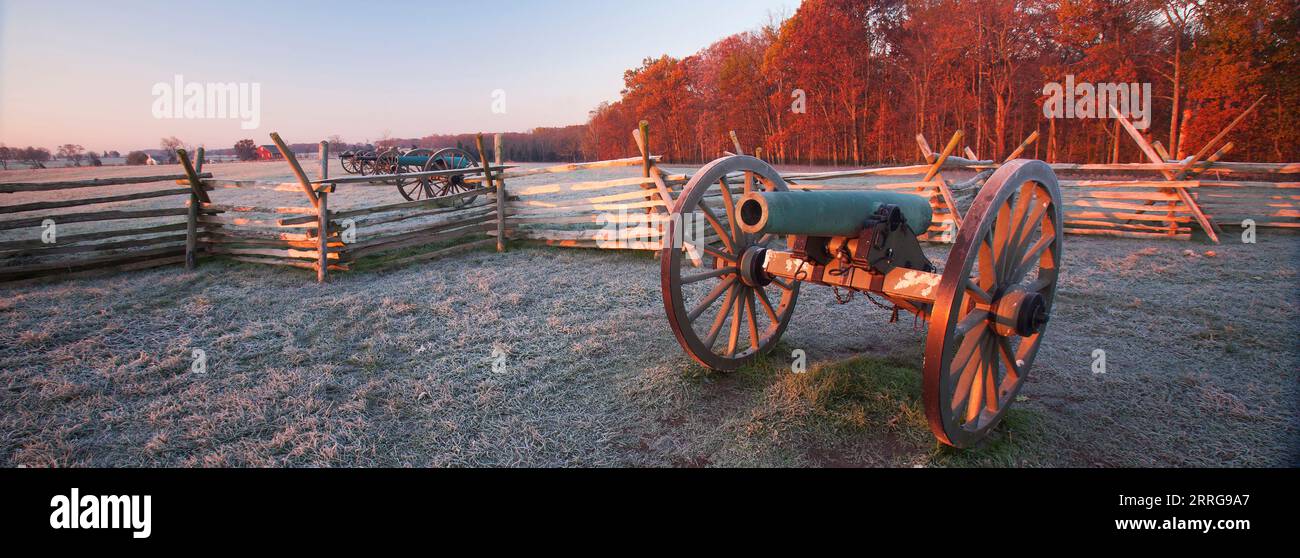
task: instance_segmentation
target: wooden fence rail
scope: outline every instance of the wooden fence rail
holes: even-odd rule
[[[651,151],[651,132],[643,125],[633,132],[640,154],[620,159],[523,168],[502,164],[500,138],[493,138],[498,159],[489,162],[485,152],[466,180],[474,189],[437,199],[348,206],[351,188],[391,186],[392,176],[329,177],[328,144],[321,142],[318,176],[310,176],[277,133],[271,135],[296,181],[226,180],[203,171],[203,152],[193,161],[181,150],[182,174],[53,182],[0,184],[0,203],[6,193],[25,196],[23,203],[0,205],[0,281],[23,281],[179,264],[194,268],[203,256],[314,270],[322,283],[334,271],[402,265],[493,245],[503,251],[509,242],[538,242],[549,246],[661,251],[672,205],[691,175],[669,173]],[[1187,239],[1198,229],[1214,240],[1218,225],[1252,220],[1256,226],[1300,229],[1300,181],[1260,180],[1255,176],[1300,174],[1300,163],[1242,163],[1217,160],[1232,148],[1230,143],[1183,160],[1154,159],[1144,163],[1052,164],[1062,178],[1067,234]],[[962,222],[957,197],[973,190],[953,191],[959,184],[943,175],[960,171],[978,173],[999,167],[1000,162],[979,159],[969,147],[962,148],[960,131],[936,154],[922,136],[917,139],[924,164],[782,175],[792,189],[860,190],[877,189],[915,193],[930,199],[935,223],[921,238],[934,242],[952,241]],[[287,203],[236,204],[222,201],[228,189],[244,189],[297,198]],[[588,176],[567,180],[572,173],[599,169],[615,176],[594,180]],[[1071,178],[1073,174],[1144,175],[1121,179]],[[898,178],[877,184],[843,182],[855,178]],[[510,187],[508,182],[534,177],[544,182]],[[1033,133],[1012,154],[1016,157],[1036,140]],[[140,187],[161,181],[176,185],[158,188]],[[736,153],[744,153],[739,140],[733,137]]]
[[[4,236],[0,243],[0,282],[37,280],[49,277],[79,277],[99,272],[147,268],[183,262],[187,253],[186,244],[190,209],[181,201],[168,201],[194,194],[191,188],[149,189],[124,193],[104,191],[108,187],[121,188],[187,178],[184,174],[55,182],[0,184],[0,193],[38,193],[48,200],[0,206],[0,214],[17,216],[0,221]],[[97,206],[85,211],[66,211],[84,206]],[[176,204],[169,207],[156,207],[159,203]],[[142,201],[151,207],[137,208]],[[124,207],[133,201],[137,207]],[[204,210],[205,216],[217,212]]]

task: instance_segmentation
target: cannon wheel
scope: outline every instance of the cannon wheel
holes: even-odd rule
[[[431,171],[470,168],[477,166],[477,160],[472,157],[463,149],[450,147],[441,149],[434,153],[426,164],[424,170]],[[443,177],[433,177],[426,180],[432,197],[441,197],[475,189],[473,185],[465,182],[465,175],[452,175]],[[477,196],[460,199],[457,205],[461,206],[470,204]]]
[[[359,170],[357,159],[357,154],[349,151],[340,154],[340,164],[344,171],[350,174],[357,174]]]
[[[432,189],[428,178],[404,178],[397,181],[398,190],[407,201],[414,201],[436,197]],[[428,149],[420,148],[405,153],[406,156],[426,156],[432,159],[435,151]],[[399,174],[403,173],[418,172],[428,169],[426,164],[426,168],[411,166],[399,166],[397,170]]]
[[[979,441],[1000,421],[1026,379],[1038,351],[1055,294],[1060,269],[1063,232],[1062,199],[1055,174],[1045,162],[1018,159],[999,168],[984,185],[967,214],[945,266],[929,323],[923,375],[923,397],[930,429],[939,440],[955,447],[967,447]],[[1034,314],[1033,327],[1017,325],[1028,314]],[[1041,309],[1041,313],[1022,311],[1031,306]]]
[[[376,175],[394,174],[398,172],[398,159],[400,155],[400,151],[394,148],[392,148],[379,153],[376,157],[372,169],[372,173]],[[387,181],[391,183],[396,181]]]
[[[773,347],[789,323],[797,297],[799,284],[775,278],[769,283],[744,279],[739,271],[742,266],[763,265],[743,256],[751,246],[785,249],[785,239],[770,234],[757,238],[738,230],[735,202],[742,195],[758,188],[768,191],[786,191],[788,186],[772,167],[758,159],[746,156],[729,156],[709,163],[693,176],[676,201],[666,229],[665,246],[661,259],[661,285],[663,300],[671,328],[684,350],[700,364],[715,370],[735,370]]]
[[[375,153],[372,151],[358,153],[356,164],[358,174],[365,176],[370,175],[375,173],[374,168],[374,161]]]

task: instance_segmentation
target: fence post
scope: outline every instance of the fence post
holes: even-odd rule
[[[201,203],[211,201],[203,190],[203,186],[195,167],[191,162],[186,151],[178,148],[177,154],[190,183],[191,190],[187,214],[186,241],[185,246],[185,266],[187,270],[195,269],[197,262],[197,221]]]
[[[328,266],[329,212],[327,203],[328,193],[323,190],[317,193],[319,203],[317,207],[318,219],[318,252],[317,275],[318,283],[325,283],[328,278]],[[327,141],[321,141],[319,145],[320,167],[320,178],[323,180],[328,178],[329,150]]]
[[[505,252],[505,229],[504,225],[505,213],[505,200],[504,185],[502,181],[494,182],[491,172],[484,145],[482,133],[477,133],[476,138],[476,146],[479,154],[480,164],[484,174],[484,182],[490,186],[495,186],[495,192],[497,219],[497,252]]]
[[[498,177],[496,180],[497,226],[497,246],[498,252],[503,252],[506,246],[505,227],[505,218],[506,214],[505,210],[506,200],[504,179]],[[495,134],[494,139],[495,161],[498,166],[502,166],[503,154],[502,138],[501,134]]]
[[[641,120],[638,124],[638,129],[640,136],[639,147],[641,151],[643,162],[643,177],[649,178],[651,175],[650,147],[648,133],[648,120]]]
[[[198,197],[192,193],[189,196],[185,248],[185,269],[192,270],[196,268],[197,260],[197,224],[198,210],[200,203]]]
[[[318,205],[318,194],[312,187],[310,181],[301,167],[293,153],[279,135],[277,132],[271,132],[270,136],[273,142],[286,160],[295,176],[298,180],[305,194],[314,207]]]

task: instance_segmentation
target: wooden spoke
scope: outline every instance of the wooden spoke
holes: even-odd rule
[[[725,267],[706,272],[691,275],[682,278],[682,283],[685,284],[693,283],[707,279],[729,274],[737,273],[738,269],[733,266],[731,267]]]
[[[735,264],[739,264],[739,258],[736,256],[730,253],[720,251],[701,242],[692,242],[699,248],[706,253],[715,257]]]
[[[1018,366],[1017,370],[1023,375],[1036,354],[1042,338],[1041,332],[1028,337],[1023,338],[1016,352],[1017,362]]]
[[[737,293],[741,287],[734,285],[728,291],[727,296],[721,309],[715,317],[704,343],[711,348],[715,343],[718,335],[725,324],[731,308],[736,299]]]
[[[954,333],[960,337],[966,336],[972,329],[981,324],[987,323],[989,316],[989,311],[978,309],[972,311],[958,323]]]
[[[748,289],[744,287],[739,287],[737,298],[733,307],[734,314],[731,320],[730,332],[725,356],[730,357],[736,353],[737,346],[745,312],[744,298],[746,297],[745,293]]]
[[[723,176],[719,181],[724,204],[724,208],[733,237],[740,245],[741,234],[737,226],[737,218],[735,206],[728,184]]]
[[[691,311],[688,315],[688,321],[692,323],[710,306],[735,283],[736,277],[730,277],[715,286]]]
[[[1003,382],[1014,382],[1018,381],[1020,375],[1017,360],[1009,338],[1000,336],[997,338],[999,353],[1006,368],[1006,375]]]
[[[955,364],[953,369],[958,370],[964,370],[965,365],[978,348],[983,339],[983,337],[987,332],[988,322],[981,322],[969,333],[963,338],[951,362]]]
[[[960,372],[954,391],[951,396],[951,411],[956,412],[964,408],[963,406],[968,402],[973,381],[982,368],[982,358],[970,358],[963,363]],[[973,357],[979,355],[978,347],[983,345],[983,338],[981,337],[972,345],[973,349],[969,354]]]
[[[788,189],[778,173],[768,165],[752,157],[733,156],[719,159],[706,165],[693,175],[676,199],[673,218],[667,224],[667,232],[677,235],[677,228],[684,226],[679,216],[700,213],[712,229],[707,240],[687,240],[683,250],[665,250],[660,258],[663,301],[673,333],[688,355],[701,364],[717,370],[734,370],[772,348],[790,321],[798,292],[798,282],[780,281],[769,292],[764,288],[743,284],[738,273],[740,259],[750,247],[753,238],[739,233],[736,200],[726,177],[745,178],[749,192],[760,179],[771,191],[784,191]],[[690,268],[689,251],[702,261],[703,269]],[[722,204],[726,219],[710,205],[715,198]],[[700,297],[706,288],[690,285],[702,285],[704,281],[713,281],[706,295]],[[718,340],[730,321],[726,342]],[[724,190],[714,197],[715,184]]]
[[[965,407],[966,411],[965,420],[967,423],[974,422],[978,417],[982,404],[982,400],[984,396],[985,364],[985,360],[981,354],[974,368],[976,369],[972,383],[966,393],[967,402]]]
[[[746,289],[745,307],[746,306],[750,338],[750,348],[757,351],[760,346],[760,338],[756,313],[755,310],[755,289]]]
[[[963,448],[978,442],[996,426],[1025,382],[1043,334],[1041,328],[1022,338],[1009,326],[1027,306],[1001,304],[1006,296],[1026,297],[1034,292],[1033,304],[1042,304],[1049,315],[1059,276],[1062,200],[1056,176],[1044,162],[1018,159],[1001,166],[982,187],[963,220],[962,232],[948,257],[930,313],[922,389],[928,423],[939,441]],[[1026,286],[1022,284],[1036,264],[1040,268],[1036,278]]]
[[[978,249],[978,258],[979,286],[988,292],[993,293],[997,284],[996,261],[993,256],[994,252],[992,242],[986,234],[981,239]]]
[[[1018,264],[1014,272],[1008,277],[1008,281],[1013,284],[1018,282],[1023,279],[1034,266],[1039,264],[1044,251],[1051,245],[1055,238],[1054,234],[1049,232],[1041,236],[1038,240],[1024,255]]]
[[[769,318],[774,323],[780,322],[776,310],[771,303],[764,289],[760,287],[756,290],[760,302]]]
[[[1010,237],[1012,245],[1018,246],[1024,234],[1024,229],[1025,225],[1028,221],[1027,216],[1030,205],[1037,192],[1036,184],[1032,182],[1026,182],[1020,188],[1016,198],[1014,207],[1012,211],[1012,220],[1015,224]]]
[[[1000,283],[1010,271],[1008,262],[1011,258],[1008,248],[1010,244],[1011,227],[1010,218],[1011,211],[1008,203],[1000,203],[998,207],[996,220],[992,229],[992,253],[994,257],[994,268]]]
[[[985,363],[985,372],[986,376],[984,382],[985,391],[984,395],[985,405],[985,409],[991,412],[996,413],[999,407],[997,389],[998,352],[996,346],[998,337],[995,335],[989,339],[989,348],[987,352]]]
[[[728,251],[735,252],[735,240],[733,236],[724,231],[723,227],[716,215],[712,210],[705,202],[701,200],[698,205],[705,217],[712,227],[722,240]]]
[[[992,304],[992,296],[974,281],[967,279],[966,284],[967,292],[971,293],[976,298],[982,303],[986,305]]]
[[[754,175],[752,172],[746,171],[744,174],[744,182],[743,193],[746,195],[750,194],[753,190]]]
[[[1040,201],[1034,204],[1025,221],[1029,224],[1016,241],[1022,247],[1019,249],[1023,251],[1023,246],[1029,239],[1029,234],[1034,230],[1034,226],[1042,221],[1046,212],[1050,206],[1050,201]],[[1043,231],[1047,231],[1046,226]]]

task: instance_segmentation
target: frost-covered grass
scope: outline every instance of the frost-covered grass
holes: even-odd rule
[[[208,259],[193,273],[175,267],[22,287],[0,286],[0,466],[726,466],[1296,466],[1300,419],[1300,297],[1297,289],[1300,237],[1265,231],[1257,244],[1182,242],[1068,237],[1056,313],[1021,400],[985,446],[965,451],[938,447],[928,432],[919,396],[925,323],[887,323],[888,314],[861,299],[839,306],[830,291],[806,287],[779,349],[751,367],[728,375],[705,372],[682,353],[668,327],[660,298],[658,265],[651,255],[517,245],[505,254],[477,251],[386,271],[339,273],[321,287],[304,271]],[[807,351],[809,371],[792,375],[788,360],[793,349]],[[1107,373],[1092,373],[1092,351],[1106,350]],[[192,371],[193,348],[206,352],[206,374]],[[932,259],[942,262],[948,247],[926,248]]]

